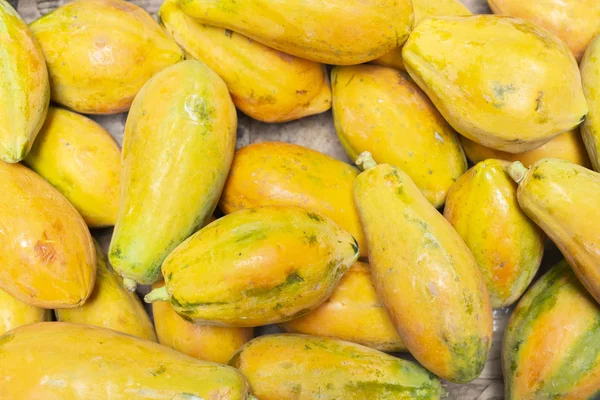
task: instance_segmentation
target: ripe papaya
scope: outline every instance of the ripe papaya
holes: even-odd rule
[[[88,114],[111,114],[127,111],[138,91],[152,76],[165,68],[182,60],[184,56],[182,50],[163,31],[150,15],[141,8],[130,2],[122,0],[77,0],[63,5],[30,24],[30,28],[39,44],[47,63],[50,77],[52,100],[75,111]]]
[[[51,316],[51,311],[46,309],[29,305],[18,300],[12,296],[1,290],[0,291],[0,336],[10,330],[23,325],[50,320]]]
[[[337,67],[332,71],[333,103],[333,114],[336,132],[350,159],[354,160],[362,151],[369,151],[376,160],[396,166],[406,172],[421,190],[427,199],[436,207],[443,205],[449,188],[467,169],[467,162],[456,134],[435,108],[431,102],[406,73],[389,68],[371,65],[357,65],[359,66]]]
[[[355,179],[354,192],[355,200],[367,240],[371,270],[378,297],[386,308],[403,342],[412,355],[426,368],[440,377],[453,382],[466,383],[476,378],[483,369],[491,343],[492,327],[492,312],[484,280],[474,258],[466,244],[452,226],[425,198],[407,174],[400,169],[388,164],[376,165],[370,154],[364,153],[356,160],[365,170]]]
[[[584,93],[589,107],[589,112],[581,127],[582,136],[593,167],[596,171],[600,171],[600,71],[600,34],[590,44],[586,51],[580,66],[581,70],[581,75]]]
[[[237,327],[249,327],[281,322],[302,316],[322,303],[329,297],[343,274],[357,260],[359,251],[355,239],[331,220],[316,213],[292,206],[266,206],[254,209],[244,209],[221,218],[203,228],[171,252],[162,265],[165,287],[156,289],[146,296],[146,301],[169,300],[175,311],[186,319],[198,324]]]
[[[134,287],[135,283],[150,284],[158,280],[162,261],[173,249],[205,223],[214,211],[226,179],[234,154],[237,125],[237,115],[225,84],[215,73],[199,61],[189,60],[170,67],[157,74],[144,86],[134,101],[125,126],[121,172],[121,197],[119,214],[110,246],[109,259],[116,271],[126,278],[126,286]]]
[[[484,146],[512,153],[520,153],[535,149],[560,134],[573,129],[582,122],[588,111],[582,88],[578,66],[568,47],[559,39],[541,27],[521,19],[488,15],[466,17],[427,18],[417,25],[403,49],[403,59],[407,70],[419,86],[425,91],[442,115],[459,133]]]
[[[0,233],[0,288],[17,299],[30,305],[45,308],[64,308],[75,307],[83,304],[93,290],[96,273],[96,256],[93,242],[86,224],[75,208],[53,187],[34,172],[20,164],[11,164],[0,162],[0,220],[3,224]]]

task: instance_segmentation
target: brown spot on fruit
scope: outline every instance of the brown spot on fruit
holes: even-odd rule
[[[56,255],[56,250],[54,246],[51,242],[47,241],[38,240],[34,248],[34,253],[36,258],[40,259],[43,263],[48,264],[52,262],[56,259],[57,253]]]

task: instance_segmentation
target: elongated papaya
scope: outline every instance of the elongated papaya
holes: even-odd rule
[[[44,121],[47,112],[50,99],[50,87],[46,64],[40,48],[26,24],[8,2],[0,0],[0,24],[2,28],[0,35],[0,46],[3,55],[0,61],[0,75],[2,82],[0,86],[0,160],[9,163],[19,162],[27,155]]]
[[[510,400],[526,400],[549,399],[574,400],[595,399],[600,392],[600,307],[589,295],[577,279],[568,264],[563,261],[555,266],[534,284],[519,302],[510,319],[505,333],[502,352],[502,358],[505,386],[505,399]]]
[[[362,151],[369,151],[378,161],[399,167],[408,174],[421,190],[427,199],[436,207],[443,205],[449,188],[467,169],[467,163],[456,133],[442,117],[431,102],[406,73],[389,68],[371,65],[360,65],[345,67],[336,67],[332,72],[332,82],[334,98],[333,107],[333,114],[336,132],[350,159],[354,160]]]
[[[407,70],[419,86],[424,90],[443,116],[459,133],[484,146],[512,153],[521,153],[539,147],[561,133],[574,129],[582,122],[588,111],[582,88],[578,66],[568,47],[559,39],[541,27],[521,19],[488,15],[466,17],[427,18],[417,25],[403,49],[403,59]]]
[[[509,174],[520,185],[517,194],[520,207],[550,238],[556,244],[586,288],[595,299],[600,303],[600,225],[597,218],[600,205],[600,174],[575,164],[556,159],[542,159],[527,169],[517,161],[508,167]]]
[[[410,0],[392,0],[388,1],[376,0],[329,0],[326,4],[317,0],[290,0],[283,2],[271,0],[257,0],[250,2],[241,2],[234,0],[224,0],[217,2],[209,0],[177,0],[177,3],[185,13],[203,23],[228,29],[238,32],[270,47],[302,58],[328,64],[347,65],[362,63],[372,60],[401,45],[407,38],[413,23],[412,7]]]
[[[121,197],[119,214],[110,246],[109,259],[116,271],[126,278],[127,286],[132,287],[135,283],[150,284],[158,280],[162,261],[173,249],[205,223],[215,209],[231,164],[235,147],[237,120],[236,112],[224,82],[212,71],[199,61],[190,60],[175,65],[159,73],[144,86],[135,100],[126,122],[121,169]]]
[[[136,94],[152,76],[165,68],[182,60],[184,56],[182,50],[162,30],[153,18],[143,9],[128,1],[120,0],[77,0],[63,5],[30,24],[30,28],[39,44],[47,63],[50,76],[52,100],[78,112],[89,114],[112,114],[128,110]]]
[[[55,310],[57,321],[98,326],[114,330],[147,340],[157,341],[153,326],[149,317],[136,294],[128,291],[123,285],[122,278],[108,265],[106,257],[99,245],[95,243],[97,258],[97,273],[96,284],[93,292],[84,305],[75,308]]]
[[[49,182],[73,204],[90,227],[112,226],[116,222],[119,204],[120,150],[117,143],[104,128],[92,120],[73,112],[58,108],[50,107],[45,123],[24,163]]]
[[[443,391],[439,380],[415,363],[394,357],[370,348],[353,343],[329,338],[312,337],[307,335],[278,334],[258,337],[247,344],[231,359],[230,364],[239,369],[248,380],[255,395],[262,400],[292,400],[333,399],[356,400],[365,399],[406,400],[442,399]]]
[[[492,307],[498,308],[510,305],[520,298],[527,288],[538,270],[542,259],[544,247],[544,234],[524,213],[520,208],[517,199],[517,186],[505,171],[508,162],[492,159],[488,159],[477,164],[461,177],[450,190],[444,211],[444,215],[464,240],[475,258],[485,280]]]
[[[522,153],[510,153],[497,150],[483,146],[460,135],[460,140],[467,157],[471,162],[476,163],[489,159],[498,159],[508,161],[519,161],[528,167],[537,161],[543,158],[556,158],[565,160],[589,168],[591,165],[579,129],[575,129],[557,136],[538,148]]]
[[[292,206],[267,206],[254,209],[246,209],[227,215],[206,226],[179,246],[167,257],[162,266],[162,272],[165,279],[165,287],[155,290],[145,297],[147,301],[168,300],[177,312],[185,318],[198,324],[238,327],[249,327],[281,322],[302,316],[322,303],[329,297],[343,274],[358,258],[359,251],[355,239],[331,220],[316,213]]]
[[[357,262],[345,273],[329,299],[319,307],[302,317],[281,324],[282,328],[288,332],[330,337],[353,342],[383,351],[406,351],[405,347],[389,317],[386,310],[378,299],[370,274],[369,264]]]
[[[96,272],[96,256],[91,236],[85,223],[74,207],[52,186],[34,172],[19,164],[9,164],[0,162],[0,220],[2,224],[0,231],[0,288],[21,301],[33,306],[48,308],[64,308],[75,307],[83,304],[93,290]]]
[[[270,48],[235,32],[222,28],[201,24],[185,14],[177,5],[175,0],[166,0],[159,10],[160,22],[172,38],[185,50],[186,54],[205,63],[224,80],[231,94],[234,103],[242,112],[255,119],[266,122],[284,122],[327,111],[331,106],[331,89],[325,68],[322,64],[292,56]]]
[[[398,168],[387,164],[376,165],[369,153],[363,153],[356,162],[366,170],[355,179],[354,194],[355,200],[364,229],[368,244],[371,270],[378,297],[386,308],[403,342],[411,353],[423,366],[442,378],[459,383],[466,383],[477,377],[483,369],[491,343],[492,327],[492,312],[484,280],[473,256],[467,246],[452,226],[425,198],[407,174]]]
[[[358,243],[362,256],[367,256],[367,248],[362,228],[354,202],[352,191],[354,180],[358,173],[357,169],[348,164],[311,149],[293,144],[278,142],[253,143],[235,152],[232,165],[219,205],[225,213],[230,213],[246,208],[251,208],[269,205],[295,205],[328,217],[352,234]]]
[[[581,127],[582,136],[593,167],[596,171],[600,171],[600,71],[600,34],[590,44],[586,51],[580,66],[581,70],[581,75],[584,93],[589,107],[589,112]]]
[[[46,309],[29,305],[18,300],[12,296],[1,290],[0,291],[0,336],[10,330],[23,325],[50,320],[51,315],[51,311]]]
[[[70,400],[99,399],[123,400],[128,399],[162,399],[166,400],[207,399],[241,400],[256,399],[249,394],[249,387],[242,375],[231,367],[198,360],[161,345],[108,329],[93,326],[56,322],[47,322],[22,326],[0,337],[0,369],[3,377],[0,381],[0,393],[7,399],[53,399]]]

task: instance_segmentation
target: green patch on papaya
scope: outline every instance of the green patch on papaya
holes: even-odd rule
[[[288,320],[291,320],[296,319],[302,317],[306,315],[312,311],[311,309],[303,309],[299,311],[290,316]]]
[[[251,230],[253,231],[246,232],[235,238],[235,243],[249,242],[254,241],[262,240],[266,238],[267,236],[266,232],[265,232],[261,230]]]
[[[316,234],[312,233],[309,234],[309,233],[304,232],[304,235],[307,243],[310,245],[316,244],[318,242]]]
[[[489,348],[489,339],[486,337],[481,337],[475,334],[465,338],[461,342],[451,344],[449,349],[452,355],[452,359],[455,367],[452,381],[459,383],[465,383],[469,382],[478,376],[483,369],[486,361]]]
[[[4,345],[14,339],[14,334],[12,333],[5,333],[4,335],[0,336],[0,346]]]
[[[545,178],[546,177],[542,174],[537,172],[535,172],[532,174],[532,178],[538,180],[544,180]]]
[[[356,382],[351,382],[344,385],[344,390],[350,397],[357,398],[361,397],[361,393],[366,398],[374,398],[375,393],[377,398],[399,398],[399,397],[415,399],[424,399],[431,398],[432,393],[436,393],[439,389],[434,388],[433,385],[412,386],[376,381],[360,381]]]
[[[279,293],[286,288],[295,285],[304,283],[305,280],[295,271],[287,276],[285,281],[278,285],[273,287],[264,287],[250,288],[244,291],[244,295],[254,297],[275,295],[275,294]]]
[[[202,307],[220,305],[224,305],[228,302],[195,302],[191,303],[179,300],[173,295],[170,300],[171,304],[175,307],[179,309],[181,313],[188,314],[193,313],[196,308]]]
[[[166,367],[163,365],[162,365],[157,368],[153,370],[149,370],[150,374],[151,374],[154,376],[158,376],[166,372]]]
[[[359,254],[359,248],[358,243],[354,237],[353,238],[353,243],[350,244],[352,248],[355,255]]]
[[[312,212],[307,212],[307,216],[311,219],[318,222],[324,222],[324,218],[317,214]]]

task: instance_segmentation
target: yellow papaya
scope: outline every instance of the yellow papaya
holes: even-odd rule
[[[360,66],[337,67],[332,71],[333,103],[333,116],[337,134],[350,159],[354,160],[362,152],[369,151],[378,161],[396,166],[406,172],[420,189],[426,198],[436,207],[443,205],[449,188],[467,169],[467,162],[456,133],[442,117],[428,98],[410,78],[403,72],[389,68],[371,65],[358,65]]]
[[[462,135],[484,146],[512,153],[520,153],[537,148],[559,134],[575,128],[582,122],[588,111],[582,88],[578,66],[567,46],[548,31],[529,22],[515,18],[486,15],[467,17],[426,18],[415,28],[403,49],[403,59],[407,70],[416,82],[427,94],[445,119]]]
[[[198,360],[161,345],[108,329],[93,326],[56,322],[45,322],[23,326],[11,331],[0,337],[0,363],[3,377],[0,381],[0,392],[5,399],[53,399],[70,400],[99,399],[123,400],[130,399],[149,399],[180,400],[191,399],[256,400],[250,393],[247,382],[239,372],[228,366]]]
[[[549,237],[555,243],[574,270],[580,280],[593,297],[600,302],[600,244],[600,227],[597,216],[600,205],[600,174],[575,164],[556,159],[542,159],[527,169],[519,162],[515,162],[506,169],[519,186],[517,194],[520,207]]]
[[[76,113],[63,109],[51,107],[45,122],[29,154],[23,162],[49,182],[71,202],[79,212],[89,227],[101,227],[115,225],[119,204],[120,150],[115,141],[103,127],[90,119]]]
[[[600,308],[581,285],[566,262],[561,262],[550,270],[531,287],[519,302],[512,314],[506,329],[503,343],[502,356],[505,386],[505,400],[527,400],[550,399],[572,400],[595,399],[600,392]]]
[[[203,228],[171,252],[162,265],[165,287],[156,289],[146,296],[146,301],[169,300],[176,312],[196,324],[237,327],[249,327],[281,322],[302,316],[322,303],[329,297],[345,271],[357,260],[359,251],[355,239],[331,220],[316,213],[292,206],[266,206],[254,209],[244,209],[221,218]]]
[[[202,24],[183,13],[174,0],[166,0],[160,8],[159,17],[161,24],[173,39],[185,50],[186,54],[205,63],[224,80],[231,94],[234,103],[242,112],[255,119],[265,122],[284,122],[327,111],[331,106],[331,89],[325,68],[322,64],[292,56],[270,48],[244,36],[226,29]]]
[[[122,0],[77,0],[63,5],[30,24],[30,28],[39,44],[47,62],[50,79],[52,100],[75,111],[88,114],[112,114],[128,110],[135,96],[147,80],[163,69],[182,60],[184,52],[163,31],[150,15],[141,8],[130,2]]]
[[[530,21],[546,29],[564,41],[568,46],[577,60],[581,60],[586,48],[595,35],[600,34],[600,3],[596,0],[555,0],[533,1],[505,0],[488,0],[489,6],[495,14],[515,17]]]
[[[30,305],[45,308],[64,308],[75,307],[83,304],[93,290],[96,272],[96,256],[91,236],[85,223],[74,207],[52,186],[34,172],[19,164],[11,164],[0,162],[0,220],[2,224],[0,231],[0,288],[17,299]]]
[[[10,330],[23,325],[50,320],[51,316],[51,311],[46,309],[29,305],[18,300],[12,296],[1,290],[0,291],[0,336]]]
[[[159,279],[161,265],[165,257],[178,245],[204,224],[214,211],[226,179],[234,154],[237,124],[236,112],[224,82],[212,71],[199,61],[189,60],[168,68],[153,77],[142,89],[133,104],[125,125],[121,171],[121,197],[119,214],[110,246],[109,259],[115,270],[126,278],[127,287],[134,287],[135,283],[150,284]]]
[[[581,70],[581,75],[584,93],[589,107],[589,112],[581,128],[582,137],[593,167],[596,171],[600,171],[600,34],[591,43],[586,51],[580,66]]]
[[[406,351],[405,347],[389,317],[386,310],[378,299],[370,274],[369,264],[357,262],[344,274],[331,296],[320,306],[305,316],[283,323],[281,327],[288,332],[330,337],[353,342],[383,351]]]
[[[250,2],[241,2],[234,0],[225,0],[217,2],[209,0],[175,0],[184,12],[202,23],[229,29],[249,37],[270,47],[295,56],[327,64],[348,65],[370,61],[401,45],[407,38],[413,23],[412,7],[410,0],[392,0],[388,1],[376,0],[329,0],[326,5],[317,0],[290,0],[283,2],[271,0],[258,0]]]
[[[254,394],[261,400],[292,400],[335,399],[354,400],[369,399],[402,400],[426,400],[441,399],[444,393],[439,380],[420,366],[413,362],[397,358],[370,348],[349,342],[328,338],[289,334],[278,334],[258,337],[247,344],[231,359],[230,364],[239,369],[248,380]]]
[[[157,341],[152,323],[142,304],[136,294],[130,292],[123,286],[122,279],[108,264],[103,251],[97,243],[95,243],[97,258],[97,274],[95,287],[93,292],[86,302],[81,307],[66,309],[57,309],[55,313],[58,321],[98,326],[118,331],[147,340]]]
[[[354,203],[352,192],[353,183],[358,171],[355,167],[311,149],[293,144],[278,142],[264,142],[252,144],[236,151],[219,205],[221,210],[227,214],[243,209],[271,205],[295,205],[328,217],[352,234],[358,243],[362,256],[367,256],[367,249],[361,224]]]
[[[466,383],[476,378],[483,369],[491,343],[492,327],[492,312],[484,280],[473,256],[467,246],[452,226],[425,198],[407,174],[400,169],[388,164],[376,165],[370,154],[364,153],[356,160],[365,170],[355,179],[354,192],[355,200],[368,243],[371,271],[378,296],[386,308],[403,342],[412,355],[427,369],[444,379],[458,383]]]
[[[517,186],[505,171],[508,162],[492,159],[488,159],[477,164],[459,179],[450,190],[444,210],[444,215],[464,240],[475,258],[485,280],[492,308],[509,306],[521,297],[533,279],[541,263],[544,247],[544,234],[520,209],[517,199]]]
[[[565,160],[589,168],[591,165],[579,129],[576,129],[560,134],[543,145],[535,149],[521,153],[510,153],[497,150],[483,146],[460,135],[460,140],[467,157],[471,162],[476,163],[489,159],[497,159],[514,162],[519,161],[528,167],[537,161],[543,158],[556,158]]]
[[[415,27],[422,19],[437,16],[466,16],[471,15],[469,9],[458,0],[412,0],[414,20]],[[402,57],[402,45],[392,50],[371,62],[376,64],[403,70],[405,69]]]
[[[5,1],[0,1],[0,23],[2,30],[0,34],[0,45],[3,55],[0,64],[0,75],[2,82],[0,89],[0,161],[11,163],[19,162],[27,155],[45,119],[50,99],[50,87],[46,64],[40,48],[27,26],[16,11]]]

